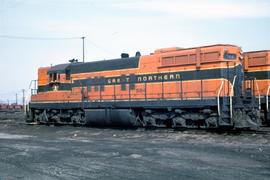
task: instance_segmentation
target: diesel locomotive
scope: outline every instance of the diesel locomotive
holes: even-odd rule
[[[245,78],[248,79],[254,79],[255,83],[255,87],[253,89],[255,90],[253,94],[257,98],[260,103],[261,116],[263,125],[269,126],[270,124],[269,98],[270,90],[270,50],[264,50],[260,51],[244,52],[244,64]],[[247,80],[246,85],[251,87],[252,83],[251,85]]]
[[[37,90],[32,94],[28,114],[27,122],[31,123],[46,124],[50,123],[98,126],[154,127],[213,128],[258,128],[260,124],[260,106],[259,99],[254,96],[257,81],[251,78],[249,84],[245,77],[243,69],[243,55],[240,47],[227,44],[219,44],[215,45],[187,48],[169,48],[157,49],[152,54],[142,56],[138,51],[133,58],[123,53],[121,58],[117,59],[87,62],[80,62],[73,60],[69,63],[46,67],[38,68],[38,81]]]

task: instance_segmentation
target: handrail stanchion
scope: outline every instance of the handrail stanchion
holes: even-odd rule
[[[217,101],[218,113],[219,117],[220,115],[220,102],[219,97],[220,99],[220,94],[224,84],[224,80],[223,80],[220,86],[217,96]]]
[[[260,92],[257,82],[256,78],[255,77],[256,88],[258,92],[259,100],[259,110],[261,110],[261,99]]]
[[[230,117],[231,119],[233,114],[232,111],[233,107],[232,106],[232,97],[234,93],[234,91],[235,81],[237,76],[235,75],[233,80],[232,87],[230,93]]]
[[[200,97],[202,101],[203,97],[203,82],[201,78],[200,87],[200,92],[201,90],[200,95],[202,97]]]
[[[269,111],[268,100],[269,102],[268,98],[270,90],[270,86],[268,86],[266,97],[266,109],[267,113]]]
[[[114,101],[116,101],[116,90],[115,83],[113,87],[114,89]]]
[[[144,90],[145,92],[144,91],[145,97],[145,101],[147,101],[147,85],[145,81],[144,88],[145,88]]]
[[[183,100],[183,82],[181,77],[180,81],[181,85],[181,100]]]

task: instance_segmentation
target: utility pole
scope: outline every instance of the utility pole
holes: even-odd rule
[[[25,89],[22,89],[23,97],[22,96],[23,107],[23,111],[25,114]]]
[[[80,37],[82,38],[83,48],[83,62],[85,62],[85,47],[84,43],[85,37]]]
[[[36,92],[35,93],[36,95],[37,91],[37,80],[34,80],[34,88]]]
[[[17,100],[18,96],[17,95],[19,94],[16,93],[16,105],[18,105],[18,98]]]

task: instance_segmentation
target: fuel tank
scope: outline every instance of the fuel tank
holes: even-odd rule
[[[86,125],[95,126],[100,126],[105,127],[103,126],[117,127],[121,126],[122,127],[131,127],[135,126],[135,124],[136,120],[134,115],[133,115],[131,110],[127,109],[86,109],[85,111]]]

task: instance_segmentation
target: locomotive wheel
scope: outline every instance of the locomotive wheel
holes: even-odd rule
[[[184,118],[180,117],[174,117],[172,120],[172,128],[177,128],[178,127],[185,128],[186,126],[186,120]]]
[[[81,126],[86,124],[86,121],[82,111],[78,110],[78,111],[74,113],[71,117],[71,124],[73,124],[73,126],[81,125]]]
[[[138,114],[136,117],[135,124],[133,125],[138,126],[146,127],[146,123],[141,116],[141,114]]]
[[[35,119],[34,119],[37,124],[47,124],[48,122],[48,118],[46,112],[46,110],[45,110],[42,112],[41,112],[38,110],[37,110],[35,115]]]
[[[217,121],[217,117],[210,117],[205,120],[206,128],[217,128],[218,126]]]

